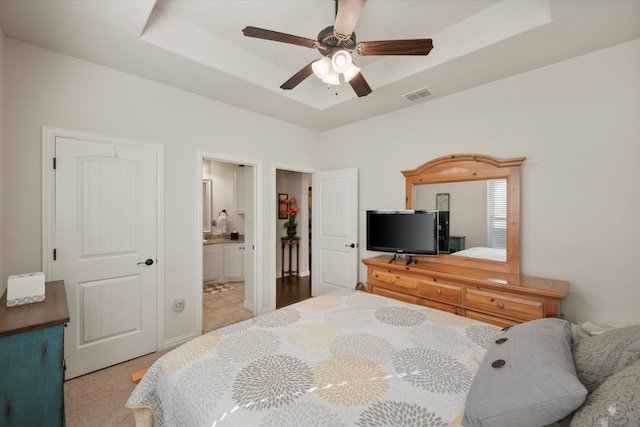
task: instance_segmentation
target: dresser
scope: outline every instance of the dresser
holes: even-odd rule
[[[64,378],[64,325],[70,320],[63,280],[45,283],[45,302],[36,303],[13,307],[6,307],[6,292],[0,300],[0,373],[0,426],[64,426],[63,382]]]
[[[362,260],[367,267],[367,284],[368,292],[453,313],[500,326],[509,326],[535,319],[560,316],[560,303],[566,296],[569,283],[564,281],[450,265],[428,261],[426,257],[416,258],[416,263],[407,265],[405,259],[397,259],[390,262],[391,256],[385,255]]]

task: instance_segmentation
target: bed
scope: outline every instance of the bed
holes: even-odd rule
[[[133,410],[137,426],[364,426],[514,427],[551,426],[640,426],[640,325],[619,328],[576,341],[568,320],[551,318],[534,320],[504,329],[460,316],[359,291],[343,291],[320,296],[205,334],[164,355],[150,367],[126,403]]]
[[[466,257],[484,259],[494,261],[502,262],[506,262],[506,250],[502,249],[482,247],[474,247],[455,252],[450,255],[457,256],[462,256]]]
[[[312,425],[345,426],[401,425],[448,426],[460,418],[467,393],[485,352],[501,329],[494,326],[452,314],[359,291],[345,291],[322,295],[203,335],[166,354],[151,366],[128,400],[127,406],[133,410],[137,426],[252,426],[303,426]]]

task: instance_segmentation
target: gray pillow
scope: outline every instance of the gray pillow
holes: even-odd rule
[[[640,359],[640,325],[615,329],[584,339],[573,345],[573,356],[577,375],[590,393],[596,389],[610,377]]]
[[[640,425],[640,362],[636,362],[626,368],[613,375],[588,396],[583,406],[574,413],[570,427],[586,427],[593,426],[624,427]]]
[[[473,381],[465,403],[463,426],[468,427],[522,427],[540,426],[556,422],[572,412],[584,402],[587,391],[577,378],[571,353],[571,328],[569,322],[561,319],[540,319],[511,327],[496,339],[495,343],[490,346]]]

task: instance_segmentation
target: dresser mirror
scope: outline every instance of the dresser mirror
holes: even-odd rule
[[[442,253],[433,257],[429,257],[429,261],[453,265],[518,274],[520,268],[520,166],[526,158],[500,159],[480,154],[460,154],[441,157],[423,164],[416,169],[402,171],[406,181],[406,209],[437,209],[437,202],[443,200],[441,195],[447,195],[445,199],[449,205],[449,219],[450,245],[444,245],[453,253]]]

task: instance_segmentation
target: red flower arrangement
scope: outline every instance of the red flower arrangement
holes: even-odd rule
[[[299,208],[297,205],[297,201],[295,197],[290,197],[292,198],[287,199],[287,214],[288,218],[286,222],[284,223],[284,227],[295,227],[296,225],[295,221],[295,217],[299,210]]]

